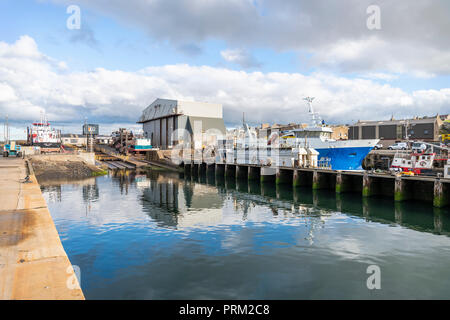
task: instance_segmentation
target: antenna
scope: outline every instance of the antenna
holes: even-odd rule
[[[9,144],[10,142],[9,143],[10,137],[10,132],[8,120],[8,116],[7,114],[5,119],[4,136],[5,144]]]

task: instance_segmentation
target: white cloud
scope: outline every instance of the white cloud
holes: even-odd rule
[[[257,67],[261,67],[261,63],[256,60],[251,54],[246,51],[242,49],[228,49],[220,52],[221,56],[227,61],[238,65],[245,69]]]
[[[147,32],[152,38],[179,46],[181,41],[198,45],[210,39],[223,41],[230,47],[242,48],[250,52],[252,48],[268,48],[278,51],[292,50],[312,55],[317,66],[325,68],[333,67],[344,72],[381,72],[408,73],[415,75],[450,74],[450,38],[448,34],[450,27],[450,2],[446,0],[427,0],[415,1],[407,0],[385,1],[361,0],[334,1],[326,0],[235,0],[231,1],[215,0],[151,0],[52,0],[58,3],[70,4],[75,1],[83,8],[88,8],[109,16],[123,23],[135,26]],[[381,14],[381,30],[369,30],[366,23],[369,16],[366,11],[369,5],[379,5]]]
[[[229,124],[239,124],[245,111],[247,120],[254,123],[265,122],[290,122],[307,120],[307,109],[301,98],[308,96],[316,96],[316,108],[329,123],[348,123],[362,119],[387,119],[394,112],[395,117],[450,113],[450,89],[432,90],[422,90],[409,93],[387,84],[380,84],[368,79],[350,79],[323,73],[318,73],[307,76],[297,73],[271,73],[236,71],[219,67],[180,65],[152,66],[135,72],[129,72],[99,68],[88,72],[74,72],[68,67],[61,69],[64,64],[49,57],[40,52],[34,40],[28,36],[24,36],[11,45],[0,41],[0,117],[8,113],[11,119],[18,121],[28,121],[38,119],[41,110],[46,110],[51,121],[68,121],[81,123],[86,115],[91,121],[124,123],[137,121],[141,111],[157,97],[166,98],[215,102],[223,104],[225,121]]]

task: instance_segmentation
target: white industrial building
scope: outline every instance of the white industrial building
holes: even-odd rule
[[[138,122],[143,124],[143,129],[145,137],[151,139],[152,146],[164,149],[168,149],[179,143],[185,143],[189,142],[193,147],[198,148],[211,136],[225,135],[226,131],[223,119],[222,105],[220,104],[163,99],[158,98],[144,110]],[[178,129],[185,129],[181,130],[175,131]]]
[[[61,143],[64,145],[70,145],[79,147],[86,146],[86,143],[87,139],[85,135],[73,134],[62,134],[61,137]]]

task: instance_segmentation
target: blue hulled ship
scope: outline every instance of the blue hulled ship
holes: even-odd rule
[[[332,129],[321,124],[320,118],[318,114],[314,112],[312,104],[313,98],[305,98],[309,106],[309,112],[312,118],[311,125],[305,128],[293,130],[284,135],[291,137],[286,139],[287,144],[294,146],[304,146],[312,148],[319,152],[319,160],[328,161],[332,170],[362,170],[362,164],[364,159],[367,155],[375,146],[380,141],[377,139],[346,140],[335,140],[331,138],[332,133]]]

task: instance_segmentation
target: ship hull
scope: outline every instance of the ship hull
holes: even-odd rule
[[[346,140],[338,140],[324,141],[320,139],[309,139],[309,146],[313,148],[320,153],[318,157],[321,160],[328,158],[332,170],[362,170],[363,161],[367,155],[379,141],[379,139]]]
[[[324,158],[329,158],[330,160],[331,168],[334,170],[362,170],[362,164],[364,159],[373,147],[346,147],[342,148],[320,148],[316,149],[319,153],[319,159]]]

